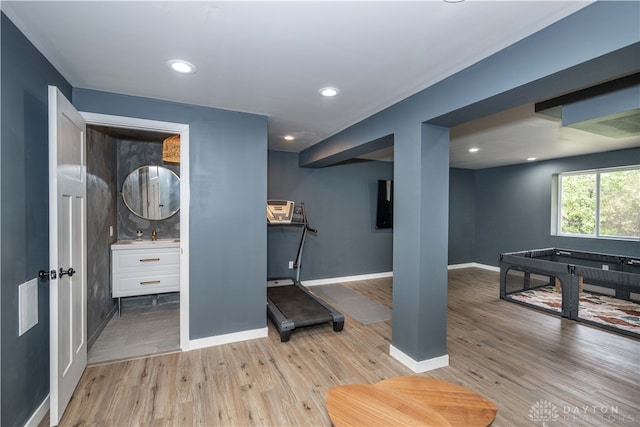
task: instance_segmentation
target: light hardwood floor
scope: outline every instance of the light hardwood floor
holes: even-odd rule
[[[327,426],[331,424],[325,409],[325,392],[332,386],[353,383],[374,383],[392,376],[413,374],[410,370],[388,355],[391,336],[391,320],[364,326],[347,316],[344,332],[335,333],[330,326],[295,331],[288,343],[281,343],[276,330],[269,323],[269,338],[261,339],[92,367],[86,370],[61,422],[65,426],[88,425],[115,426],[150,425],[207,425]],[[536,311],[498,298],[498,273],[470,268],[449,272],[448,349],[450,366],[422,374],[463,385],[493,401],[499,407],[494,426],[542,426],[544,417],[548,427],[566,425],[570,426],[637,425],[640,421],[640,341]],[[351,288],[391,308],[391,278],[348,283]],[[531,411],[536,403],[543,411]]]

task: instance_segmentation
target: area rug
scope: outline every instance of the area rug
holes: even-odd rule
[[[364,325],[384,321],[391,320],[391,310],[386,307],[371,300],[363,295],[340,284],[329,284],[316,286],[309,288],[311,292],[322,298],[343,312]]]
[[[640,304],[630,301],[623,300],[608,296],[584,291],[580,296],[578,318],[620,329],[640,335]],[[509,298],[519,301],[560,312],[562,304],[561,299],[561,293],[557,293],[552,285],[532,290],[528,290],[517,293],[510,294]]]

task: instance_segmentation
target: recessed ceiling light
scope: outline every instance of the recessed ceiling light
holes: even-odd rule
[[[473,147],[475,148],[470,148],[468,151],[472,153],[478,152],[479,150],[479,148],[477,148]]]
[[[534,161],[538,158],[534,157],[530,157],[525,160],[529,161]]]
[[[285,137],[284,135],[284,139],[288,141],[290,141],[294,140],[294,136],[290,135],[286,135]]]
[[[319,92],[322,96],[329,97],[333,97],[339,94],[340,90],[334,87],[324,87],[319,90]]]
[[[186,74],[190,74],[195,73],[196,67],[192,64],[186,61],[182,60],[171,60],[167,62],[168,66],[173,70],[179,73]]]

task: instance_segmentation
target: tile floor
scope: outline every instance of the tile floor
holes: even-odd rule
[[[152,306],[123,308],[121,318],[116,314],[110,321],[88,352],[88,364],[90,365],[174,351],[180,349],[179,334],[179,302],[175,302]]]

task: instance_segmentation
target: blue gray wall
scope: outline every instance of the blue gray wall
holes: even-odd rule
[[[473,170],[450,168],[449,173],[449,182],[450,186],[449,195],[449,229],[448,262],[449,265],[473,262],[474,258],[473,248],[475,231],[475,174]]]
[[[70,100],[72,89],[68,83],[19,31],[5,15],[1,13],[1,84],[2,88],[1,111],[1,205],[0,210],[1,338],[1,405],[0,426],[23,425],[49,393],[49,294],[48,283],[40,282],[38,286],[38,324],[24,335],[18,337],[18,285],[36,277],[40,269],[48,269],[49,256],[48,247],[48,85],[56,85]]]
[[[495,266],[500,252],[538,247],[558,246],[614,253],[632,253],[637,243],[602,239],[563,238],[550,235],[551,175],[555,173],[599,167],[620,166],[637,162],[640,155],[635,149],[615,152],[480,170],[450,168],[448,261],[449,265],[474,262]],[[382,162],[357,163],[318,169],[298,168],[296,153],[270,151],[268,198],[305,201],[311,225],[321,230],[328,228],[329,234],[321,232],[307,240],[301,279],[305,280],[392,271],[392,230],[375,230],[375,194],[374,181],[387,175],[393,176],[393,164]],[[294,259],[301,231],[297,228],[283,227],[271,227],[268,231],[268,277],[290,276],[293,272],[287,268],[288,261]],[[476,189],[476,177],[497,176],[485,189]],[[337,203],[344,207],[343,213],[330,208]],[[502,212],[513,213],[516,209],[519,216],[510,216]],[[536,224],[535,229],[521,224]],[[319,207],[322,217],[318,216],[315,207]],[[515,242],[505,246],[503,240]],[[499,185],[497,190],[491,185]]]
[[[393,178],[393,163],[375,161],[346,164],[318,169],[298,168],[298,154],[269,150],[268,177],[268,197],[272,199],[282,199],[305,203],[309,224],[318,230],[318,235],[308,234],[305,245],[300,280],[335,277],[393,271],[392,246],[393,233],[391,229],[375,230],[377,191],[377,181]],[[294,271],[288,269],[288,260],[294,260],[302,230],[298,227],[271,226],[268,230],[268,277],[288,277],[294,275]]]
[[[640,148],[589,155],[572,157],[548,161],[479,170],[475,172],[475,210],[476,214],[474,252],[474,261],[484,264],[497,266],[500,253],[505,252],[548,247],[557,247],[634,256],[640,255],[640,243],[631,241],[552,236],[550,232],[551,228],[551,205],[552,175],[563,172],[599,168],[640,164]]]
[[[267,190],[267,117],[144,98],[73,88],[73,103],[79,111],[189,124],[190,128],[190,242],[189,250],[190,272],[190,338],[194,339],[266,327],[266,239],[265,210]]]

